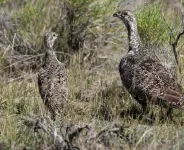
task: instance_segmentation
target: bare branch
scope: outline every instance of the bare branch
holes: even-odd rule
[[[182,14],[182,32],[178,34],[175,40],[172,44],[175,57],[177,64],[179,64],[178,59],[178,58],[176,50],[177,45],[180,38],[184,33],[184,14]]]
[[[53,122],[50,118],[46,118],[34,117],[32,118],[22,118],[23,121],[25,125],[34,129],[34,132],[44,131],[45,132],[52,138],[53,142],[53,144],[48,146],[50,147],[52,146],[56,150],[67,150],[72,149],[70,150],[84,149],[82,148],[88,149],[93,145],[95,149],[99,149],[99,144],[101,148],[106,149],[110,147],[107,143],[108,140],[108,144],[114,137],[114,140],[118,139],[122,139],[123,134],[122,133],[122,126],[116,125],[116,124],[111,127],[107,127],[104,129],[98,132],[93,131],[94,127],[93,126],[88,124],[84,125],[64,124],[65,125],[57,124],[59,122]],[[86,129],[85,134],[81,134],[84,129]]]
[[[175,41],[175,37],[173,31],[173,30],[169,25],[166,20],[163,14],[162,15],[162,16],[167,26],[170,31],[170,45],[171,43],[171,38],[172,36]]]
[[[173,30],[167,23],[165,17],[164,19],[164,15],[162,15],[165,22],[170,31],[170,45],[172,45],[173,49],[174,56],[176,61],[177,65],[179,65],[178,56],[178,54],[176,50],[177,45],[180,38],[184,33],[184,14],[182,14],[182,32],[178,34],[176,38],[175,37],[173,31]],[[171,36],[172,36],[174,40],[172,43]],[[180,72],[180,68],[179,66],[179,70]]]

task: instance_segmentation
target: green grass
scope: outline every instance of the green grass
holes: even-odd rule
[[[149,4],[145,6],[144,7],[144,8],[138,12],[136,13],[138,29],[141,39],[145,44],[154,44],[154,43],[158,44],[162,44],[167,41],[169,40],[169,30],[167,27],[167,25],[162,16],[161,7],[161,5],[155,4]]]

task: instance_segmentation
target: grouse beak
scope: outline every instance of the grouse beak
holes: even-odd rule
[[[115,13],[114,12],[113,17],[120,17],[121,16],[121,12],[120,11]]]

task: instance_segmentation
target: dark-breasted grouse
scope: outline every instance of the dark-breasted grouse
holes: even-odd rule
[[[43,64],[38,74],[38,82],[39,92],[44,103],[48,108],[51,114],[53,119],[54,119],[57,114],[61,112],[67,100],[68,91],[67,82],[67,71],[65,67],[65,64],[60,62],[57,58],[54,50],[53,49],[54,42],[57,38],[58,35],[56,33],[52,32],[49,32],[45,34],[44,39],[44,43],[45,59]]]
[[[119,71],[121,79],[123,84],[131,95],[135,98],[135,100],[141,104],[144,111],[146,108],[147,102],[150,101],[154,102],[156,104],[162,103],[169,108],[175,108],[184,109],[184,101],[179,87],[175,78],[173,78],[169,71],[163,66],[154,52],[153,51],[155,50],[146,48],[141,42],[138,32],[136,18],[132,11],[128,10],[124,10],[116,13],[115,12],[113,16],[121,19],[124,23],[128,32],[129,45],[127,54],[122,58],[119,67]]]

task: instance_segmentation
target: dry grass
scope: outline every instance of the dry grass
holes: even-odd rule
[[[69,81],[69,102],[65,109],[64,109],[60,119],[61,123],[84,124],[93,124],[97,132],[113,124],[119,124],[123,126],[123,134],[124,136],[121,145],[124,149],[130,148],[131,149],[141,149],[145,148],[150,149],[167,149],[169,148],[180,149],[182,142],[183,135],[182,130],[184,115],[181,111],[177,110],[174,111],[174,119],[177,123],[172,122],[163,116],[159,107],[150,105],[150,110],[144,118],[139,118],[140,110],[138,105],[123,88],[119,86],[120,80],[118,74],[107,71],[100,71],[98,70],[89,75],[83,67],[78,66],[72,61],[68,69]],[[34,133],[32,128],[25,126],[21,118],[31,118],[31,116],[38,116],[43,117],[49,115],[43,104],[38,92],[36,74],[31,74],[31,76],[18,81],[14,81],[7,84],[1,84],[1,115],[0,126],[1,132],[0,141],[8,142],[8,147],[19,149],[25,147],[29,149],[43,149],[51,145],[52,141],[48,135],[42,132]]]
[[[120,141],[115,141],[112,146],[112,149],[167,149],[183,149],[183,128],[184,112],[178,110],[174,110],[173,115],[175,122],[170,120],[164,115],[166,111],[157,106],[150,105],[146,116],[140,117],[141,109],[139,105],[127,92],[122,85],[118,72],[118,64],[127,47],[126,38],[126,33],[122,24],[109,16],[102,21],[98,19],[89,27],[88,32],[90,33],[86,38],[84,50],[71,55],[67,53],[69,61],[67,65],[69,82],[69,99],[68,104],[64,109],[58,124],[89,124],[93,125],[96,132],[100,131],[105,128],[116,124],[123,126],[122,135],[123,135]],[[22,74],[16,78],[10,78],[14,72],[9,72],[9,75],[1,68],[0,73],[3,74],[0,78],[0,150],[4,145],[5,149],[15,149],[19,150],[24,149],[46,149],[53,143],[52,138],[42,131],[34,132],[33,128],[26,126],[23,122],[22,118],[35,118],[31,116],[42,117],[49,116],[49,113],[43,104],[38,92],[37,81],[37,76],[36,72],[30,71],[29,72],[23,71],[19,74]],[[172,53],[168,52],[169,45],[164,43],[165,51],[161,51],[162,47],[157,48],[158,54],[166,66],[167,65],[175,60],[171,56]],[[4,67],[4,62],[5,56],[3,50],[0,61],[0,66]],[[180,75],[179,78],[183,84],[183,67]],[[183,58],[181,54],[180,61],[182,64]],[[182,44],[180,44],[181,50],[182,53]],[[37,42],[40,44],[40,38]]]

